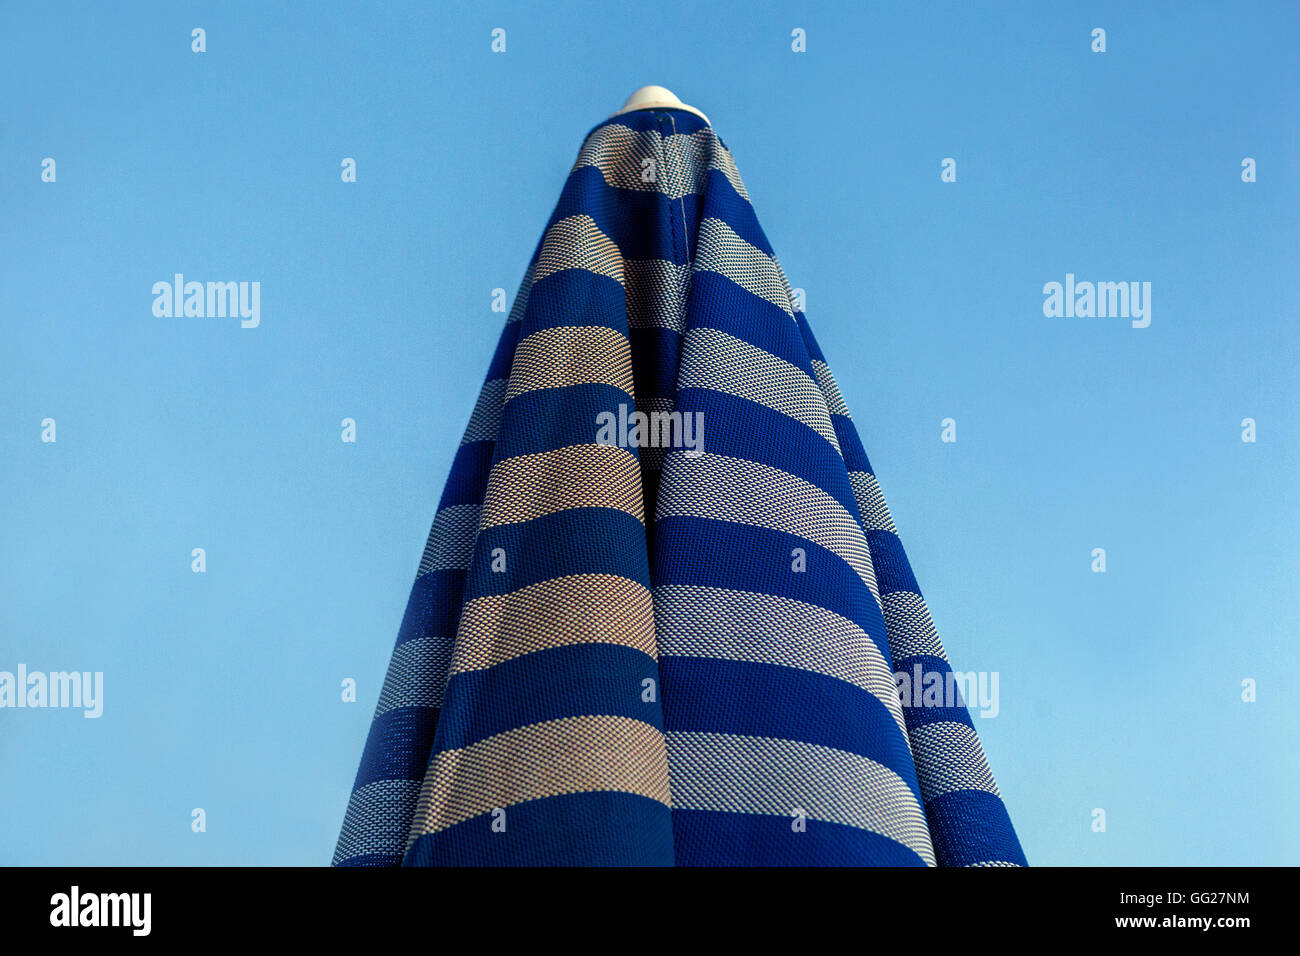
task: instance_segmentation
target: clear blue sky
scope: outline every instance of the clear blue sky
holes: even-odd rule
[[[1031,864],[1300,863],[1299,515],[1300,155],[1296,3],[745,4],[304,4],[163,3],[0,6],[0,448],[0,669],[104,671],[104,714],[0,709],[0,864],[324,864],[329,860],[377,693],[440,491],[501,325],[490,290],[515,288],[585,132],[643,83],[663,84],[706,112],[728,144],[856,419],[955,667],[1000,672],[1000,716],[976,722]],[[1043,317],[1043,285],[1070,272],[1081,279],[1152,282],[1152,323]],[[261,321],[155,318],[151,286],[179,271],[191,279],[260,281]],[[341,158],[357,159],[358,183],[340,182]],[[358,680],[359,703],[340,702],[343,678]],[[492,28],[507,29],[507,53],[490,53]],[[940,420],[956,419],[958,442],[940,443]],[[357,444],[339,441],[343,417],[357,420]],[[1090,52],[1092,28],[1107,29],[1107,53]],[[191,53],[191,28],[207,30],[207,53]],[[957,183],[940,183],[943,158],[957,159]],[[1240,701],[1242,678],[1258,681],[1257,703]],[[194,547],[207,549],[207,573],[190,572]],[[1258,442],[1241,442],[1242,418],[1257,420]],[[192,808],[205,808],[208,832],[191,833]],[[794,27],[807,30],[807,54],[790,51]],[[1107,549],[1107,573],[1090,572],[1095,547]],[[44,418],[57,420],[57,443],[40,441]],[[1246,156],[1257,160],[1258,182],[1240,181]],[[57,182],[41,182],[43,158],[56,159]],[[1107,810],[1107,833],[1091,832],[1095,807]]]

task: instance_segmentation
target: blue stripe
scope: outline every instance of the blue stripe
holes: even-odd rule
[[[704,417],[704,452],[760,463],[784,471],[812,484],[833,498],[857,519],[859,509],[842,460],[834,446],[815,430],[791,417],[760,403],[710,389],[692,387],[678,391],[676,409],[685,413],[701,412]],[[725,428],[709,430],[709,422],[725,422]]]
[[[897,592],[921,593],[899,538],[896,534],[887,530],[879,529],[865,531],[872,557],[879,591],[882,597],[887,594]]]
[[[671,222],[691,236],[697,235],[701,219],[705,216],[723,221],[741,238],[771,257],[774,253],[749,202],[737,193],[725,175],[715,169],[708,174],[706,192],[671,198],[658,191],[624,188],[610,185],[598,168],[582,165],[571,172],[546,228],[569,216],[584,215],[591,218],[601,232],[612,240],[627,260],[660,259],[680,265],[690,265],[691,259],[687,246],[677,244],[678,235],[667,226]],[[661,228],[645,229],[646,222],[660,224]]]
[[[647,559],[644,527],[637,518],[621,510],[598,508],[576,508],[541,516],[526,522],[483,528],[479,535],[465,595],[477,596],[507,593],[537,582],[579,574],[613,574],[628,578],[649,587],[650,577]],[[505,570],[498,572],[491,570],[491,555],[498,547],[505,553]]]
[[[500,336],[487,373],[485,377],[485,382],[508,377],[519,337],[521,322],[506,323]]]
[[[624,286],[614,278],[582,268],[574,267],[555,272],[534,281],[521,322],[520,340],[543,329],[592,326],[609,328],[626,335],[627,324]]]
[[[789,315],[776,305],[755,295],[719,273],[703,269],[692,274],[691,308],[688,328],[701,327],[716,329],[755,346],[797,367],[815,380],[810,357],[798,332]],[[708,309],[697,308],[697,300],[707,301]]]
[[[826,359],[814,335],[803,311],[796,310],[794,314],[807,350],[811,358],[825,363]]]
[[[846,469],[853,472],[866,472],[875,475],[872,467],[858,434],[850,419],[840,415],[832,414],[831,420],[843,457]]]
[[[909,729],[939,722],[956,722],[974,729],[974,725],[964,703],[953,706],[926,706],[924,682],[930,673],[937,674],[942,683],[937,687],[942,700],[946,700],[947,686],[947,675],[953,672],[948,662],[934,655],[912,655],[894,662],[895,673],[905,672],[911,684],[908,695],[902,699],[905,721]],[[920,692],[915,687],[915,666],[918,662],[921,666],[923,683]],[[918,705],[914,703],[918,699],[922,702]],[[959,688],[956,695],[960,698]]]
[[[574,445],[595,443],[599,429],[596,416],[609,411],[617,417],[620,404],[627,407],[629,414],[635,410],[632,395],[612,385],[587,383],[558,388],[538,389],[522,393],[509,401],[503,410],[502,437],[496,444],[498,460],[524,455],[536,454]],[[637,454],[638,449],[628,448],[629,453]]]
[[[753,245],[769,256],[774,256],[774,251],[760,225],[750,202],[737,192],[729,180],[721,171],[715,169],[708,172],[703,215],[723,221],[743,240]]]
[[[660,679],[655,659],[631,647],[593,643],[546,648],[479,670],[457,673],[448,681],[443,718],[438,729],[438,747],[441,751],[457,749],[514,728],[574,716],[607,715],[636,719],[662,730],[662,713],[657,691],[654,702],[642,701],[643,681]]]
[[[637,795],[614,791],[600,791],[549,797],[503,808],[505,817],[487,812],[436,833],[421,835],[406,853],[405,866],[673,866],[672,818],[668,808],[657,801]],[[504,819],[505,832],[493,832],[493,819]]]
[[[807,819],[805,832],[794,831],[794,817],[677,809],[672,814],[677,866],[926,866],[915,852],[890,838],[866,829]]]
[[[432,636],[454,637],[458,626],[466,572],[459,569],[444,569],[432,571],[417,578],[412,587],[396,641],[398,646],[411,640]]]
[[[397,779],[422,780],[427,767],[439,714],[438,708],[420,707],[405,707],[388,711],[375,718],[367,741],[353,789],[359,789],[375,781]]]
[[[857,624],[872,638],[888,663],[891,659],[883,617],[865,584],[843,559],[804,538],[750,525],[689,516],[673,515],[656,520],[652,580],[656,586],[667,584],[700,585],[786,597],[830,610]],[[667,555],[743,555],[735,560],[709,562],[674,559]],[[806,550],[807,572],[791,572],[791,550],[797,546]]]
[[[700,217],[700,200],[697,195],[675,200],[655,191],[611,187],[596,167],[584,166],[576,169],[569,175],[560,198],[546,226],[549,230],[555,223],[570,216],[583,215],[591,218],[599,230],[616,245],[625,259],[639,260],[659,259],[685,266],[690,261],[685,249],[678,247],[678,236],[667,226],[671,217],[680,222],[684,216],[689,236],[696,234]],[[663,228],[646,229],[646,222],[663,223]]]
[[[853,753],[873,760],[896,772],[921,804],[920,791],[907,739],[882,702],[868,691],[839,679],[806,670],[758,662],[664,655],[661,661],[665,728],[670,731],[733,734],[799,741]]]
[[[460,446],[454,456],[445,488],[439,503],[439,509],[460,504],[481,504],[492,461],[494,442],[485,440],[471,442]]]
[[[930,823],[937,860],[941,866],[963,866],[992,861],[1004,861],[1026,866],[1027,862],[1003,802],[993,794],[979,790],[959,790],[942,795],[927,803],[926,810]]]

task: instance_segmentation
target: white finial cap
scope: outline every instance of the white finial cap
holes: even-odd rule
[[[682,103],[675,94],[662,86],[650,85],[641,88],[634,92],[627,100],[623,106],[615,115],[643,109],[668,108],[684,110],[698,116],[708,124],[708,117],[699,110],[693,107]]]

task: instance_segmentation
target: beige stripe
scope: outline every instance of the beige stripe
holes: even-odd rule
[[[839,415],[851,419],[847,406],[840,392],[837,384],[827,364],[817,359],[812,359],[811,364],[818,384],[824,394],[829,413],[833,415]]]
[[[660,259],[647,259],[625,261],[626,308],[629,327],[634,329],[655,327],[668,329],[681,333],[684,329],[686,305],[690,285],[691,267],[687,264],[680,265]]]
[[[482,511],[478,504],[464,504],[444,507],[435,516],[417,574],[417,578],[436,570],[458,569],[463,570],[469,567]]]
[[[951,721],[920,725],[911,731],[910,739],[923,799],[927,802],[948,793],[960,790],[979,790],[1001,797],[978,737],[973,729],[965,724]]]
[[[802,303],[802,307],[796,309],[796,303],[793,289],[783,269],[778,257],[774,253],[772,260],[777,272],[793,317],[794,312],[804,312],[806,308],[806,302]]]
[[[536,261],[530,263],[513,304],[507,320],[507,325],[522,320],[536,275]]]
[[[353,792],[351,796],[333,859],[333,866],[353,857],[373,853],[402,854],[407,842],[409,818],[416,806],[420,789],[420,781],[395,779],[375,781]]]
[[[681,143],[674,149],[666,148],[665,138],[656,130],[635,131],[619,124],[607,124],[591,134],[581,148],[573,170],[586,165],[597,168],[608,185],[617,188],[662,193],[672,199],[697,191],[698,164],[686,162]]]
[[[498,432],[501,412],[508,380],[502,378],[487,380],[483,385],[470,420],[461,441],[461,445],[484,440],[495,441]]]
[[[738,195],[748,202],[750,198],[735,163],[733,154],[714,136],[717,147],[712,154],[710,168],[721,172],[728,180]]]
[[[617,509],[629,513],[644,523],[641,478],[637,458],[628,450],[613,446],[592,444],[569,446],[540,453],[501,460],[494,464],[487,483],[481,528],[524,521],[565,510],[584,507]]]
[[[706,128],[691,134],[675,133],[664,137],[656,130],[635,131],[621,124],[607,124],[592,133],[581,149],[573,168],[592,166],[598,168],[606,182],[612,187],[657,192],[674,199],[704,191],[709,169],[716,169],[727,177],[740,196],[749,199],[735,166],[734,160],[712,129]]]
[[[932,655],[947,661],[947,657],[928,608],[923,598],[914,592],[895,591],[881,596],[882,611],[888,630],[892,659],[899,660],[916,655]]]
[[[691,458],[674,449],[664,460],[664,478],[659,491],[656,517],[683,515],[754,525],[805,538],[841,557],[855,571],[879,603],[879,593],[869,550],[860,524],[839,502],[816,486],[781,470],[763,464],[707,453]]]
[[[671,414],[674,410],[674,399],[669,397],[643,397],[637,401],[637,410],[647,415],[649,433],[658,436],[661,432],[652,415]],[[655,444],[646,444],[638,448],[643,476],[646,472],[661,471],[664,458],[671,446]]]
[[[374,714],[376,718],[392,710],[407,707],[441,707],[454,640],[448,635],[416,638],[398,645],[393,652]]]
[[[563,646],[600,643],[630,647],[655,658],[654,608],[649,592],[642,584],[621,576],[600,574],[580,574],[539,582],[509,593],[476,598],[464,605],[451,673],[484,669],[533,652]]]
[[[666,656],[689,656],[764,663],[810,671],[848,682],[872,694],[885,706],[905,736],[906,728],[895,677],[879,647],[859,625],[825,608],[777,595],[689,585],[662,585],[654,589],[655,627],[659,654]]]
[[[519,342],[513,360],[505,398],[507,402],[525,392],[545,388],[558,388],[581,384],[609,384],[633,396],[633,375],[629,341],[622,333],[600,326],[562,326],[543,329],[526,336]],[[594,436],[596,426],[594,420],[592,426]]]
[[[793,740],[712,733],[670,732],[666,738],[675,809],[767,814],[791,819],[800,810],[809,818],[869,830],[893,839],[916,852],[929,866],[936,863],[924,814],[911,790],[895,772],[869,758],[833,748]]]
[[[816,382],[798,367],[752,344],[721,331],[706,327],[695,327],[688,332],[684,342],[677,388],[700,387],[722,392],[755,402],[777,411],[814,430],[839,451],[839,446],[822,391]]]
[[[602,791],[633,793],[671,806],[668,772],[662,733],[644,721],[609,715],[591,715],[560,719],[516,728],[460,749],[436,753],[430,762],[412,825],[411,838],[441,830],[493,810],[557,795]]]
[[[713,218],[704,218],[698,229],[694,269],[719,273],[753,294],[772,303],[794,318],[784,279],[772,258],[761,250],[742,239],[723,221]]]
[[[615,243],[602,232],[591,217],[584,215],[574,215],[558,221],[547,230],[533,272],[533,284],[552,274],[569,269],[582,269],[609,277],[623,284],[622,255]]]
[[[865,471],[850,471],[849,477],[865,530],[885,530],[893,533],[897,531],[882,492],[874,475]]]

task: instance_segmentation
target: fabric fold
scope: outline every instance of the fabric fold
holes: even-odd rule
[[[849,412],[752,207],[728,147],[699,116],[674,108],[623,113],[589,132],[534,254],[448,480],[407,606],[334,858],[338,865],[1024,865],[1024,858],[965,707],[917,707],[900,698],[895,671],[920,665],[928,674],[951,671]]]

